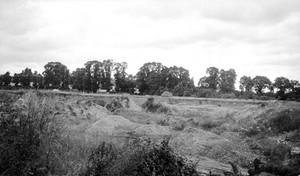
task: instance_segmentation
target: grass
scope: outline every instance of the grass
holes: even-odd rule
[[[176,122],[172,125],[172,129],[176,131],[183,131],[184,130],[186,126],[186,122],[182,120]]]
[[[16,97],[6,94],[0,94],[0,100],[5,100],[6,105],[1,107],[0,130],[0,176],[19,175],[78,175],[84,169],[87,159],[91,152],[97,145],[97,143],[87,142],[81,132],[69,131],[67,129],[64,125],[63,117],[59,116],[55,108],[56,103],[51,94],[42,94],[29,92],[31,93],[24,94],[15,104]]]
[[[0,138],[1,149],[0,153],[1,157],[0,170],[1,175],[28,175],[32,173],[44,174],[51,169],[51,161],[53,158],[52,146],[56,146],[56,141],[59,137],[61,127],[54,117],[50,109],[51,105],[47,103],[50,98],[48,97],[39,98],[36,94],[23,95],[23,99],[19,99],[16,104],[8,106],[2,112],[0,122],[0,132],[1,140]]]

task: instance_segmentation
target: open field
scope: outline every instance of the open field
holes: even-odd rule
[[[88,158],[88,153],[96,146],[103,142],[115,145],[121,148],[125,146],[134,146],[135,142],[145,141],[160,142],[168,138],[169,145],[174,152],[196,163],[197,173],[224,175],[224,171],[233,172],[229,162],[233,162],[240,170],[243,175],[248,175],[247,170],[252,168],[254,159],[259,158],[271,168],[265,171],[279,173],[280,168],[289,169],[293,171],[286,171],[287,174],[299,174],[296,169],[300,164],[297,151],[293,153],[299,146],[300,104],[295,102],[273,101],[233,100],[196,98],[166,97],[154,96],[148,107],[145,102],[149,101],[149,96],[118,95],[102,94],[87,94],[67,92],[55,92],[41,91],[37,92],[19,91],[1,91],[1,95],[6,94],[12,98],[11,103],[15,107],[23,107],[19,111],[26,114],[30,109],[29,103],[33,98],[37,108],[45,104],[49,105],[50,115],[60,122],[53,127],[59,127],[62,142],[57,142],[55,150],[58,154],[54,157],[53,161],[59,158],[61,163],[53,163],[54,167],[58,165],[64,165],[59,172],[63,175],[78,175],[84,167]],[[1,106],[5,105],[6,99],[1,98]],[[157,105],[156,109],[151,109],[152,105]]]

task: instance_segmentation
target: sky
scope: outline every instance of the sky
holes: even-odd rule
[[[135,75],[143,64],[149,62],[159,62],[168,67],[175,65],[184,67],[190,71],[190,76],[194,78],[196,85],[200,77],[206,76],[206,69],[212,66],[226,70],[234,68],[239,78],[244,75],[254,77],[258,75],[267,76],[272,82],[277,77],[281,76],[300,81],[300,0],[294,0],[96,0],[0,0],[0,74],[10,71],[12,73],[19,73],[27,67],[42,73],[46,64],[51,61],[60,62],[68,67],[72,71],[83,66],[87,61],[112,59],[116,62],[128,62],[128,73]]]

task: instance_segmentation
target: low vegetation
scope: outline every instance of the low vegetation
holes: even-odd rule
[[[129,98],[125,96],[121,96],[123,97],[118,97],[113,99],[110,103],[106,104],[105,107],[112,112],[116,112],[122,109],[123,108],[128,108],[129,106]]]
[[[205,157],[225,163],[229,161],[235,161],[238,165],[251,170],[251,162],[256,157],[260,157],[264,161],[259,170],[278,175],[287,175],[292,176],[300,173],[300,154],[296,152],[299,145],[300,123],[300,111],[295,104],[287,104],[282,107],[276,104],[266,103],[262,106],[258,103],[244,106],[211,104],[195,106],[186,102],[174,102],[169,105],[163,99],[159,101],[151,97],[144,102],[138,99],[144,110],[129,107],[134,101],[128,96],[100,100],[99,98],[83,100],[81,96],[77,99],[71,99],[65,95],[35,91],[26,93],[0,92],[0,99],[0,175],[6,176],[11,175],[77,175],[85,176],[102,175],[130,176],[175,175],[198,175],[196,168],[197,163],[191,162],[190,160],[202,162],[198,157]],[[84,132],[87,127],[98,121],[97,117],[85,118],[84,110],[89,111],[90,116],[98,115],[104,123],[108,122],[118,128],[124,123],[127,127],[122,129],[134,129],[126,132],[121,130],[120,137],[130,137],[125,140],[117,138],[101,136],[95,140],[88,140]],[[155,138],[162,133],[164,138]],[[107,116],[116,121],[108,121]],[[57,100],[68,101],[64,104]],[[101,129],[107,126],[99,124]],[[146,138],[149,132],[151,140]],[[165,138],[172,134],[172,138]],[[118,119],[122,120],[120,124]],[[191,100],[193,104],[195,100]]]
[[[170,109],[162,104],[161,102],[155,102],[153,97],[149,97],[151,98],[148,98],[146,102],[142,105],[142,108],[148,112],[161,113],[166,113],[170,112]]]
[[[130,146],[130,151],[128,147],[124,149],[124,148],[121,149],[111,144],[101,143],[97,148],[93,150],[89,158],[86,168],[81,175],[84,176],[88,176],[93,175],[98,176],[102,175],[127,176],[143,176],[162,175],[183,176],[198,175],[195,168],[195,164],[173,152],[173,151],[168,144],[168,140],[164,140],[159,144],[151,143],[150,141],[143,143],[138,143],[138,145]]]
[[[21,98],[4,93],[0,93],[1,106],[0,129],[0,176],[17,175],[80,175],[84,176],[111,175],[130,176],[175,175],[197,175],[195,164],[174,152],[169,146],[169,141],[165,139],[162,143],[157,143],[142,140],[130,145],[120,145],[104,142],[99,143],[86,141],[80,134],[76,134],[63,126],[64,120],[54,108],[55,102],[52,95],[36,93],[31,92],[22,96]],[[119,101],[115,100],[112,104]]]
[[[53,168],[53,160],[56,156],[53,150],[57,144],[57,140],[60,138],[61,126],[55,118],[53,112],[51,112],[51,105],[47,103],[49,101],[49,97],[39,97],[35,94],[26,96],[22,99],[20,99],[15,103],[2,109],[0,121],[0,142],[1,146],[0,157],[0,173],[3,175],[29,175],[33,173],[36,174],[44,174]],[[5,97],[2,93],[1,100]]]

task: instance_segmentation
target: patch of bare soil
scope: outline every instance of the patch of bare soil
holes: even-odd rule
[[[125,118],[121,116],[113,115],[108,115],[98,120],[92,124],[91,125],[86,131],[86,135],[89,136],[100,135],[122,135],[127,132],[133,130],[139,126],[141,126],[139,124],[132,122]]]

